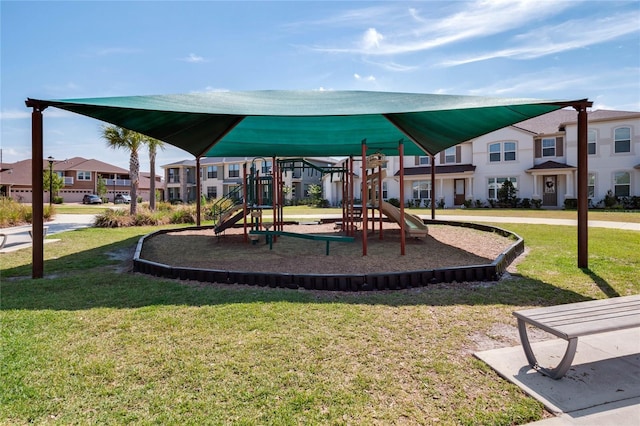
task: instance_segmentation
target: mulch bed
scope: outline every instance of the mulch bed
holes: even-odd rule
[[[379,239],[379,231],[368,234],[368,244],[367,257],[362,254],[362,233],[357,231],[355,242],[331,242],[329,256],[325,255],[325,242],[279,236],[270,251],[262,235],[258,243],[245,242],[242,228],[228,229],[222,236],[215,236],[212,229],[180,230],[158,235],[146,240],[140,258],[169,265],[176,266],[237,271],[302,273],[309,274],[355,274],[409,271],[492,263],[495,258],[512,244],[513,240],[494,233],[459,227],[443,225],[429,225],[429,236],[417,239],[407,237],[405,255],[401,255],[400,232],[399,226],[394,223],[383,223],[383,239]],[[288,232],[327,235],[345,235],[336,231],[333,224],[311,224],[307,225],[285,225],[284,230]]]

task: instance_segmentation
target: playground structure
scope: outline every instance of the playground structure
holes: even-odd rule
[[[355,187],[354,158],[350,156],[343,167],[328,166],[322,167],[309,162],[302,158],[272,159],[272,168],[260,171],[256,164],[256,160],[261,159],[265,165],[266,161],[263,157],[256,157],[248,164],[243,165],[243,183],[236,187],[222,198],[213,206],[214,231],[217,236],[243,219],[244,241],[256,241],[259,235],[266,230],[269,245],[273,244],[284,232],[284,216],[285,194],[283,180],[283,174],[301,169],[311,169],[324,175],[329,174],[332,178],[337,174],[342,184],[342,219],[336,223],[336,228],[341,230],[352,242],[358,230],[358,223],[361,223],[362,248],[363,256],[367,256],[367,235],[369,231],[368,223],[371,222],[371,233],[375,233],[375,225],[377,220],[379,239],[383,239],[383,214],[387,219],[399,224],[401,229],[401,255],[405,254],[405,235],[414,238],[425,238],[428,234],[428,227],[420,217],[404,212],[403,195],[401,190],[401,206],[396,207],[381,199],[383,179],[387,176],[383,167],[386,157],[379,152],[366,156],[366,141],[362,141],[362,169],[361,204],[356,204]],[[264,222],[265,211],[271,211],[273,219],[269,222]],[[402,156],[402,142],[398,146]],[[401,176],[401,188],[403,187],[403,176]],[[376,209],[379,214],[376,221]],[[291,232],[286,236],[293,236]]]
[[[331,166],[321,167],[302,158],[272,159],[272,169],[263,170],[262,175],[255,161],[261,158],[265,164],[267,160],[261,157],[255,157],[247,168],[246,162],[243,166],[243,182],[219,200],[213,205],[214,231],[217,236],[243,219],[245,242],[250,238],[250,231],[261,231],[266,228],[271,228],[275,231],[283,232],[285,224],[283,210],[285,203],[285,195],[283,175],[289,172],[311,170],[323,174],[339,174],[343,178],[350,173],[344,168]],[[263,220],[265,211],[272,211],[272,221],[268,222]],[[250,217],[250,223],[246,219]]]

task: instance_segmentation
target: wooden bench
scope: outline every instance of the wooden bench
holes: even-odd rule
[[[266,235],[266,241],[271,251],[273,244],[273,236],[283,236],[306,239],[320,241],[326,241],[326,255],[329,255],[329,250],[330,242],[352,242],[356,239],[353,237],[330,235],[303,234],[283,231],[267,230],[263,231],[251,230],[248,235]]]
[[[513,312],[518,321],[518,326],[521,342],[526,356],[530,366],[540,372],[554,379],[559,379],[564,376],[572,364],[575,354],[579,337],[590,335],[631,328],[640,327],[640,295],[629,296],[575,303]],[[544,368],[539,366],[530,344],[527,333],[527,323],[568,341],[566,352],[556,368]]]

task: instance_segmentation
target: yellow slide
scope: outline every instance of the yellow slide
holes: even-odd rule
[[[408,236],[418,238],[426,237],[428,234],[428,229],[426,224],[416,215],[405,213],[404,218],[405,228],[405,232]],[[380,209],[385,216],[399,224],[401,223],[402,217],[400,209],[384,201],[380,201]]]

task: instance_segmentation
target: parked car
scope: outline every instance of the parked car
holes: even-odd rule
[[[83,198],[83,204],[102,204],[102,199],[98,196],[94,194],[85,194]]]
[[[118,194],[115,196],[114,203],[117,204],[122,204],[120,203],[128,204],[131,202],[131,198],[130,195],[124,194]]]

